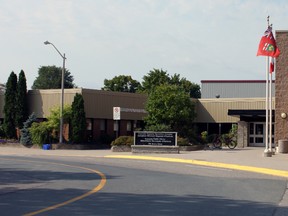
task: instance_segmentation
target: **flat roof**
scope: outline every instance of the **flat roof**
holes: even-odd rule
[[[201,83],[266,83],[266,80],[201,80]],[[276,80],[272,80],[273,84],[275,81]]]

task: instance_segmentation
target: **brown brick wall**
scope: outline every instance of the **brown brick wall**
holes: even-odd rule
[[[100,126],[101,120],[97,119],[93,119],[92,130],[93,130],[92,133],[92,137],[94,140],[100,136],[101,134]]]
[[[115,136],[114,127],[114,120],[109,119],[108,121],[107,119],[107,129],[106,133],[110,136],[113,136],[111,137]]]
[[[281,119],[281,113],[285,113],[288,115],[288,31],[276,31],[276,41],[281,53],[279,57],[276,60],[276,66],[275,101],[275,141],[277,142],[282,139],[288,139],[288,117],[285,119]]]
[[[119,125],[120,123],[120,132],[119,136],[126,136],[127,134],[127,121],[125,120],[120,120]]]

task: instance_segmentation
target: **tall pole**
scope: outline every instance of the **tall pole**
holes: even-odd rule
[[[270,72],[269,88],[269,150],[272,154],[273,153],[272,150],[272,72]]]
[[[63,117],[64,101],[64,82],[65,66],[65,54],[64,52],[63,59],[62,75],[61,84],[61,98],[60,105],[61,103],[60,114],[60,127],[59,142],[60,144],[63,143]]]
[[[268,113],[269,107],[268,108],[269,101],[269,96],[268,98],[269,94],[269,58],[267,55],[266,60],[266,116],[265,133],[265,148],[264,155],[267,156],[269,155],[268,142],[268,137],[269,129],[268,122],[269,116],[268,118],[269,112]]]
[[[270,102],[269,97],[269,58],[270,57],[266,56],[266,116],[265,133],[265,145],[264,156],[267,157],[271,157],[272,155],[271,149],[269,147],[269,131],[270,133],[269,126],[269,100]],[[268,29],[269,27],[269,20],[270,16],[268,16],[267,19]]]
[[[58,50],[54,44],[48,41],[45,41],[44,44],[47,45],[49,44],[52,45],[62,58],[63,60],[62,74],[61,79],[61,89],[60,106],[60,123],[59,142],[60,144],[63,143],[63,117],[64,99],[64,83],[65,65],[65,59],[66,61],[65,53],[62,55],[60,51]]]

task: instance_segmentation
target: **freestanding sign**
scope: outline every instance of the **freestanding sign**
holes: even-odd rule
[[[134,134],[134,145],[141,145],[168,146],[177,146],[177,132],[153,132],[139,131],[135,131]]]
[[[120,115],[121,111],[121,108],[119,107],[113,107],[113,120],[120,120],[121,118],[121,113]]]

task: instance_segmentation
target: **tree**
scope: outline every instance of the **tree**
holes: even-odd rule
[[[72,141],[76,143],[80,143],[84,141],[85,140],[86,124],[86,117],[84,107],[84,100],[82,95],[77,93],[74,98],[74,100],[72,104],[71,126],[71,137]]]
[[[185,91],[185,92],[189,93],[190,97],[193,98],[201,98],[201,94],[200,87],[198,84],[193,83],[189,81],[185,78],[181,78],[180,80],[180,75],[178,74],[173,74],[175,75],[171,76],[169,83],[173,85],[181,86]]]
[[[132,78],[131,76],[119,75],[121,76],[116,76],[112,79],[111,80],[105,79],[104,82],[104,87],[101,89],[104,90],[111,91],[126,92],[134,93],[140,88],[141,84],[137,81],[133,79]]]
[[[50,110],[50,114],[47,118],[47,127],[51,129],[50,134],[51,138],[55,140],[57,137],[59,140],[60,124],[60,107],[55,107]],[[63,122],[64,124],[68,124],[70,122],[72,113],[71,106],[66,104],[65,106],[64,104],[63,115]]]
[[[35,122],[37,118],[36,117],[35,113],[32,113],[25,122],[24,121],[23,128],[19,131],[21,131],[20,143],[24,145],[30,145],[32,144],[32,140],[31,135],[29,129],[31,126],[33,122]]]
[[[170,80],[169,75],[167,72],[168,71],[163,71],[162,69],[160,70],[158,69],[154,69],[147,74],[149,75],[145,75],[143,78],[142,87],[141,92],[144,92],[150,94],[148,93],[153,92],[155,87],[165,84],[168,84]]]
[[[58,138],[59,140],[60,114],[60,107],[55,107],[50,110],[50,114],[47,118],[47,121],[41,122],[33,122],[29,130],[31,136],[32,144],[41,145],[46,142],[52,142],[56,140]],[[63,111],[63,119],[64,123],[68,123],[70,121],[71,115],[71,106],[69,105],[65,105]]]
[[[190,88],[190,97],[195,98],[201,98],[201,89],[199,85],[195,83],[191,83]]]
[[[16,119],[15,115],[17,111],[15,100],[16,97],[17,99],[17,78],[16,74],[12,71],[8,79],[6,86],[5,98],[4,111],[4,121],[3,125],[5,133],[8,139],[9,138],[16,138]]]
[[[17,85],[17,95],[16,99],[17,103],[16,122],[16,127],[17,125],[20,129],[21,128],[23,127],[23,123],[28,117],[28,113],[27,94],[27,87],[25,74],[23,70],[22,69],[19,75],[19,79]]]
[[[146,129],[150,127],[154,127],[163,128],[163,125],[175,131],[179,132],[179,135],[183,136],[187,135],[190,128],[195,117],[195,107],[189,96],[182,87],[175,85],[164,84],[155,88],[154,91],[149,94],[146,105],[146,110],[148,114],[144,120],[146,124]]]
[[[34,82],[32,88],[33,89],[60,89],[61,87],[62,73],[62,69],[61,67],[51,66],[43,66],[39,68],[38,72],[38,76]],[[65,69],[64,76],[64,88],[72,88],[76,87],[74,83],[73,82],[74,78],[73,77],[69,71]]]
[[[175,74],[171,76],[165,71],[157,69],[153,69],[153,71],[150,71],[147,76],[146,74],[143,78],[142,86],[141,91],[149,94],[149,93],[154,91],[155,87],[165,84],[175,85],[181,87],[185,92],[189,93],[190,97],[196,98],[200,98],[201,97],[200,86],[197,84],[191,82],[184,78],[180,78],[180,74]]]

